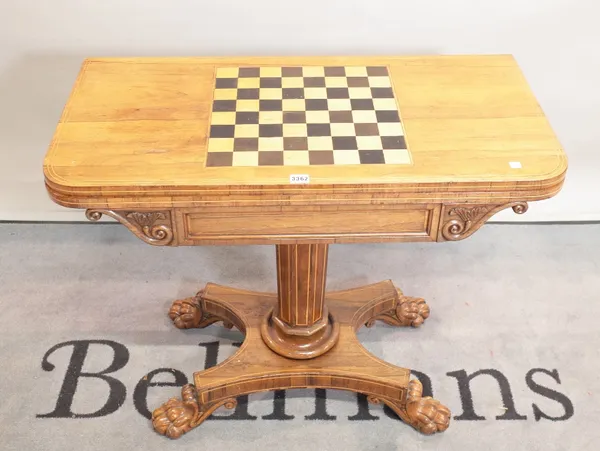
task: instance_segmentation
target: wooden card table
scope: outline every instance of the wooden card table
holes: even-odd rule
[[[194,374],[194,384],[183,386],[181,398],[173,398],[153,412],[153,429],[174,439],[200,424],[219,407],[234,407],[239,396],[262,391],[313,387],[348,390],[365,394],[371,402],[387,404],[404,421],[426,435],[447,429],[451,411],[435,399],[422,396],[421,382],[410,379],[409,369],[397,367],[370,355],[355,337],[356,330],[379,321],[398,327],[420,327],[431,312],[423,299],[405,295],[389,281],[338,292],[326,292],[328,245],[333,243],[451,241],[466,239],[496,212],[510,207],[516,214],[526,213],[528,202],[552,197],[561,189],[566,169],[566,157],[512,56],[478,56],[289,58],[125,58],[85,60],[44,162],[45,183],[52,199],[62,206],[86,209],[87,218],[96,222],[103,214],[118,220],[144,242],[158,246],[237,244],[274,244],[278,293],[253,292],[209,283],[193,297],[175,301],[168,314],[177,328],[202,328],[219,321],[246,334],[238,353],[215,367]]]

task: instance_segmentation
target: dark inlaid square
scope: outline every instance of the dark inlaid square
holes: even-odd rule
[[[406,149],[406,144],[404,136],[381,136],[382,145],[383,149]]]
[[[283,88],[283,98],[286,99],[303,99],[304,97],[304,89],[302,88]]]
[[[308,130],[307,136],[313,137],[322,136],[331,136],[331,131],[330,124],[308,124],[307,127],[307,132]]]
[[[369,84],[368,77],[348,77],[347,79],[348,87],[369,87]]]
[[[234,134],[235,126],[233,125],[211,125],[210,132],[210,138],[233,138]]]
[[[352,110],[374,110],[375,108],[372,99],[351,99],[351,106]]]
[[[359,150],[359,156],[361,164],[384,164],[385,160],[383,150]]]
[[[236,100],[215,100],[213,103],[213,111],[216,112],[232,112],[236,111]]]
[[[348,88],[327,88],[327,97],[330,99],[342,99],[349,98],[349,92]]]
[[[333,123],[352,123],[353,121],[352,111],[331,111],[329,112],[330,118],[330,122]]]
[[[234,151],[258,151],[258,138],[234,138]]]
[[[304,86],[307,87],[325,87],[325,78],[323,77],[304,77]]]
[[[342,76],[342,77],[346,75],[344,67],[325,67],[324,70],[325,76]]]
[[[357,150],[358,148],[356,137],[352,136],[346,137],[333,137],[333,150]]]
[[[260,68],[256,67],[242,67],[244,68],[239,68],[239,76],[240,78],[259,77],[260,75]]]
[[[284,161],[284,155],[283,151],[261,151],[259,153],[258,166],[282,166]]]
[[[309,165],[319,165],[334,164],[334,156],[333,151],[309,151]]]
[[[207,154],[206,167],[215,167],[232,166],[232,162],[233,154],[232,152],[210,152]]]
[[[259,137],[283,137],[283,124],[259,124]]]
[[[296,112],[284,112],[283,115],[283,123],[306,123],[306,113],[303,111],[298,111]]]
[[[279,77],[262,77],[260,80],[260,88],[281,88],[282,86],[281,78]]]
[[[239,88],[237,92],[237,99],[259,99],[259,89],[257,88]]]
[[[400,122],[400,120],[399,115],[397,111],[389,110],[391,111],[376,111],[376,115],[378,123],[379,122]]]
[[[259,120],[259,113],[257,112],[236,112],[236,118],[235,123],[238,124],[258,124]]]
[[[389,87],[373,87],[375,88],[371,88],[372,97],[375,98],[394,98],[393,88]]]
[[[379,130],[377,124],[361,123],[356,123],[355,126],[356,135],[359,136],[375,136],[379,135]]]
[[[282,111],[282,100],[260,100],[259,106],[259,110],[262,111]]]
[[[371,67],[367,67],[367,74],[370,76],[389,76],[387,67],[383,66],[369,66]]]
[[[284,150],[308,150],[308,145],[306,137],[284,137]]]
[[[306,99],[305,103],[306,105],[306,111],[323,110],[327,110],[328,108],[328,104],[326,99]]]
[[[295,77],[302,76],[303,72],[302,71],[302,67],[282,67],[282,76],[285,77]]]
[[[218,89],[224,89],[237,88],[237,84],[238,80],[237,78],[217,78],[216,80],[215,87]]]

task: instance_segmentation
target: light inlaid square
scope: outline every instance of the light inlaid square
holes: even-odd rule
[[[216,77],[219,78],[238,78],[239,74],[239,68],[237,67],[219,67],[216,71]]]
[[[209,140],[208,149],[209,152],[232,152],[234,144],[234,138],[213,138]]]
[[[341,87],[344,88],[348,87],[348,84],[347,77],[326,77],[325,80],[325,86],[329,88]]]
[[[325,76],[324,67],[320,66],[304,66],[303,69],[303,76],[306,77],[323,77]]]
[[[259,133],[259,124],[237,124],[235,126],[234,137],[239,138],[251,138],[258,137]]]
[[[385,158],[386,164],[412,164],[409,151],[406,149],[384,149],[383,151]]]
[[[326,88],[325,88],[319,87],[321,88],[304,88],[304,93],[305,99],[327,99],[327,92]]]
[[[309,151],[285,151],[284,154],[284,166],[309,166]]]
[[[353,119],[355,123],[377,123],[377,117],[375,111],[369,110],[356,110],[352,112]]]
[[[237,97],[238,92],[237,89],[216,89],[214,95],[214,99],[217,100],[235,100]]]
[[[307,130],[307,124],[301,124],[291,123],[289,124],[283,124],[283,135],[286,137],[306,137],[308,133]]]
[[[382,142],[380,136],[357,136],[356,139],[359,150],[378,150],[382,149]]]
[[[370,99],[373,97],[371,93],[371,88],[348,88],[348,92],[350,93],[350,98],[353,99]]]
[[[375,110],[384,111],[389,110],[393,111],[397,111],[398,109],[397,104],[395,99],[385,98],[374,98],[373,101],[375,109]]]
[[[366,67],[362,66],[346,66],[345,68],[346,76],[358,77],[368,76]]]
[[[259,140],[259,151],[282,151],[284,148],[284,144],[283,137],[260,137]]]
[[[258,112],[259,110],[259,100],[237,100],[236,109],[236,111],[243,112]]]
[[[402,125],[398,122],[384,122],[378,124],[379,131],[381,136],[404,136],[404,131]]]
[[[238,89],[242,88],[246,89],[255,88],[259,88],[260,86],[260,78],[256,77],[249,77],[247,78],[239,78],[238,81]]]
[[[251,151],[247,151],[245,152],[233,152],[233,161],[232,166],[258,166],[258,156],[259,152]]]
[[[355,128],[353,123],[331,123],[331,132],[332,136],[339,136],[341,137],[346,136],[355,136],[356,132],[355,133]]]
[[[283,97],[283,93],[282,88],[261,88],[259,91],[259,98],[263,100],[273,100],[282,99]]]
[[[283,99],[282,103],[283,107],[283,111],[289,112],[298,111],[305,111],[306,109],[305,99]]]
[[[308,146],[308,150],[333,150],[333,142],[332,137],[323,136],[321,137],[307,137]]]
[[[373,77],[369,77],[369,86],[372,87],[391,87],[391,81],[389,77],[390,76],[371,76]]]
[[[351,99],[370,99],[372,98],[372,94],[370,88],[364,87],[350,87],[349,90],[349,94]]]
[[[236,120],[236,112],[212,112],[211,123],[214,125],[234,125]]]
[[[282,87],[285,88],[303,88],[304,86],[304,78],[302,77],[286,77],[282,78]]]
[[[283,124],[283,112],[279,111],[260,111],[259,114],[259,124]]]
[[[352,110],[350,99],[328,99],[328,107],[329,111],[348,111]]]
[[[320,123],[324,124],[330,122],[329,112],[325,110],[317,110],[313,111],[306,111],[306,124],[315,124]]]
[[[342,165],[351,165],[360,164],[360,158],[358,150],[334,150],[334,163]]]
[[[282,72],[281,67],[270,67],[266,66],[260,68],[260,77],[280,77],[282,76]]]

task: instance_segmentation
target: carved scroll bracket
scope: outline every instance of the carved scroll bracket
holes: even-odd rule
[[[442,212],[442,216],[440,232],[438,236],[438,241],[448,240],[453,241],[461,240],[467,238],[480,228],[489,218],[498,212],[507,208],[512,208],[516,214],[522,214],[526,212],[528,208],[527,202],[513,202],[500,205],[445,205]]]
[[[88,209],[85,216],[91,221],[97,221],[105,214],[115,219],[125,226],[138,237],[147,243],[160,246],[169,245],[173,240],[173,236],[171,215],[170,211],[154,211],[148,212],[126,211],[100,210],[98,209]]]

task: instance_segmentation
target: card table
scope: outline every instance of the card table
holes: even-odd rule
[[[527,212],[528,202],[550,198],[561,190],[567,167],[566,156],[514,59],[508,55],[474,55],[468,56],[99,58],[85,60],[43,163],[46,186],[51,199],[64,207],[85,209],[87,218],[95,222],[105,215],[116,219],[143,241],[154,246],[271,244],[276,247],[277,293],[255,292],[209,283],[195,295],[174,302],[168,314],[178,329],[202,328],[217,322],[240,330],[246,337],[237,354],[214,367],[194,374],[194,383],[183,386],[181,398],[172,398],[152,412],[154,430],[175,439],[200,424],[219,407],[234,408],[238,396],[264,391],[309,387],[347,390],[365,394],[370,402],[386,404],[405,422],[426,435],[448,429],[451,411],[436,399],[424,396],[421,382],[410,378],[410,370],[389,364],[366,351],[354,333],[379,321],[398,327],[421,327],[431,311],[424,299],[406,295],[389,280],[342,291],[326,291],[328,245],[333,244],[379,242],[438,242],[462,240],[474,234],[494,213],[510,207],[517,215]]]

